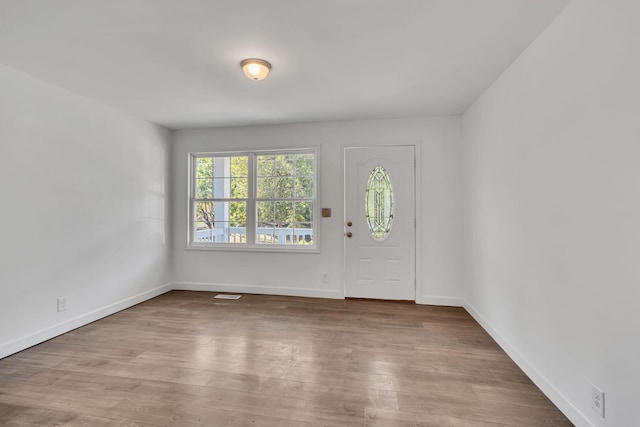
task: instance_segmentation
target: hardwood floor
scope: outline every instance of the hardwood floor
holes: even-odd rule
[[[0,360],[0,425],[129,426],[429,426],[563,426],[572,425],[463,309],[381,301],[333,300],[244,294],[240,300],[216,300],[213,293],[173,291],[4,359]]]

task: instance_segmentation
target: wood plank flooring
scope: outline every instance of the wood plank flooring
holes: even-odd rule
[[[0,360],[0,426],[56,425],[63,426],[409,426],[568,426],[572,425],[463,309],[381,301],[333,300],[244,294],[240,300],[214,299],[214,293],[173,291],[4,359]]]

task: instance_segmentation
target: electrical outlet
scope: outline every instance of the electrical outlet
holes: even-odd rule
[[[325,272],[323,272],[322,275],[322,283],[328,283],[329,281],[329,273]]]
[[[592,383],[591,388],[591,405],[595,412],[596,412],[603,418],[605,417],[604,406],[605,405],[604,398],[604,392],[599,389],[594,385]]]
[[[57,311],[60,312],[65,311],[67,308],[67,297],[65,296],[61,297],[60,296],[57,300]]]

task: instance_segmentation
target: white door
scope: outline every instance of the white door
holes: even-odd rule
[[[405,300],[415,300],[415,146],[385,146],[387,147],[345,148],[344,178],[345,184],[345,283],[347,297]]]

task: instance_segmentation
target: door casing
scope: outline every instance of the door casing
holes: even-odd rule
[[[415,181],[414,188],[414,205],[416,222],[415,229],[415,304],[422,304],[422,247],[422,197],[421,184],[422,180],[421,161],[421,143],[418,141],[410,141],[393,144],[383,142],[379,143],[360,143],[342,144],[342,160],[341,158],[342,171],[341,178],[343,182],[342,189],[342,198],[343,234],[346,234],[346,189],[347,183],[345,179],[346,155],[347,150],[353,148],[370,148],[391,147],[410,146],[414,148],[415,173],[414,177]],[[342,293],[345,298],[347,293],[346,278],[346,237],[344,237],[341,249],[342,253]]]

